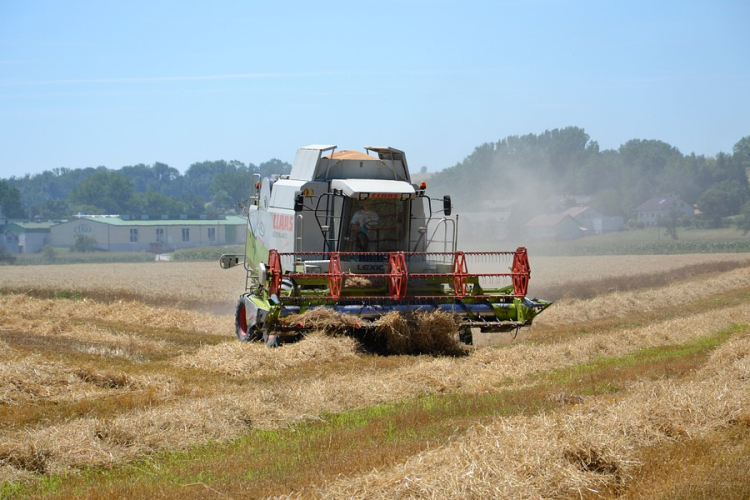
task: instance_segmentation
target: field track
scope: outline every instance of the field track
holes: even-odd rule
[[[620,359],[648,349],[690,345],[721,339],[700,366],[684,375],[622,381],[617,390],[603,395],[558,394],[550,411],[496,417],[469,425],[465,431],[384,467],[319,479],[290,491],[281,486],[267,494],[330,498],[459,497],[558,498],[620,491],[640,472],[642,450],[664,443],[700,437],[736,424],[750,428],[750,254],[580,258],[532,258],[532,295],[560,300],[538,318],[537,324],[514,340],[506,334],[501,345],[471,348],[465,356],[375,356],[361,352],[354,339],[316,334],[273,351],[257,344],[241,344],[233,340],[233,305],[245,279],[242,269],[223,271],[214,263],[175,263],[0,267],[0,454],[0,483],[31,484],[43,477],[80,471],[88,467],[116,467],[162,451],[187,450],[198,444],[231,442],[257,429],[285,429],[302,422],[315,422],[327,415],[433,395],[481,395],[529,390],[542,385],[545,376],[606,359]]]

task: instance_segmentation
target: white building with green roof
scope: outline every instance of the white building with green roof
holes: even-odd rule
[[[3,225],[0,242],[11,253],[35,253],[41,251],[44,246],[50,242],[51,232],[51,228],[57,223],[51,222],[28,222],[14,221]]]
[[[197,218],[150,218],[145,216],[140,218],[132,218],[125,216],[82,216],[53,226],[50,231],[50,244],[55,247],[72,247],[79,235],[93,239],[95,248],[108,251],[138,251],[165,252],[177,249],[204,246],[217,246],[243,244],[248,220],[239,216],[218,216],[201,216]]]

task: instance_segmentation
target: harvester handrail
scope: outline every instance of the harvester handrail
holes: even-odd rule
[[[449,242],[454,253],[456,249],[456,221],[446,217],[444,217],[438,220],[431,236],[426,241],[425,245],[428,249],[433,242],[438,243],[442,242],[443,244],[444,251],[448,253],[447,247]],[[435,240],[435,237],[442,224],[444,227],[444,240]],[[452,239],[448,241],[448,225],[449,221],[452,226]]]
[[[295,244],[297,248],[301,248],[302,244],[302,238],[303,230],[304,218],[302,214],[297,214],[296,219],[296,223],[294,228],[294,232]]]

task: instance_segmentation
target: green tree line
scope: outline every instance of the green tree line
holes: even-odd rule
[[[525,211],[526,219],[543,210],[543,201],[554,195],[588,195],[593,197],[592,206],[605,215],[632,218],[636,207],[655,196],[678,196],[686,202],[697,206],[709,222],[749,210],[750,191],[746,171],[750,166],[750,136],[739,139],[731,153],[718,152],[714,157],[683,153],[663,141],[632,139],[615,150],[602,150],[581,127],[568,127],[546,131],[538,135],[509,136],[495,143],[482,144],[460,163],[436,173],[430,180],[430,192],[451,193],[459,211],[486,210],[488,200],[516,200],[516,210]]]
[[[739,139],[731,153],[720,152],[713,156],[684,154],[664,141],[633,139],[616,149],[602,150],[581,127],[568,127],[522,136],[509,136],[494,143],[483,143],[462,161],[433,175],[430,184],[430,193],[451,194],[459,211],[483,210],[486,201],[506,200],[515,201],[514,209],[521,220],[545,210],[542,201],[554,195],[588,195],[593,197],[593,206],[605,215],[633,217],[636,206],[655,196],[677,196],[701,210],[707,221],[717,223],[722,217],[744,213],[750,226],[750,191],[746,171],[750,166],[750,136]],[[32,175],[0,181],[0,205],[4,217],[62,218],[79,212],[89,214],[140,214],[225,213],[236,209],[247,196],[253,173],[263,177],[290,172],[291,165],[273,159],[257,166],[236,161],[206,161],[192,164],[184,174],[164,163],[142,164],[111,170],[105,167],[78,169],[59,168]]]
[[[102,214],[163,215],[240,212],[240,205],[248,198],[253,174],[269,177],[274,174],[289,174],[292,166],[275,158],[257,166],[236,161],[208,161],[193,163],[183,175],[178,170],[163,163],[132,165],[115,170],[104,167],[75,169],[57,168],[33,175],[28,174],[20,178],[0,179],[0,206],[4,218],[39,218],[46,219],[65,218],[78,213],[93,215]]]

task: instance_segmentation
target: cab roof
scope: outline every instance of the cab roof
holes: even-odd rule
[[[291,179],[310,181],[329,181],[333,179],[375,179],[411,182],[404,152],[390,147],[366,146],[365,151],[376,153],[377,156],[354,150],[335,151],[336,145],[311,145],[299,149],[295,158],[290,175]]]

